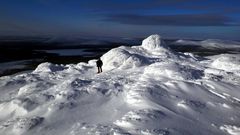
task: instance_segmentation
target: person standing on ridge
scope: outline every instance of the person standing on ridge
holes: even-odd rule
[[[101,73],[102,71],[102,67],[103,63],[100,58],[99,58],[96,63],[98,70],[99,71],[96,73]]]

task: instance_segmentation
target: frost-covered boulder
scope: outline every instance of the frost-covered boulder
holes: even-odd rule
[[[133,68],[145,65],[151,63],[149,58],[153,57],[158,58],[171,58],[175,57],[175,55],[167,46],[164,42],[159,35],[151,35],[143,41],[141,46],[126,47],[122,46],[111,50],[102,56],[103,63],[103,68],[106,70],[110,70],[116,68],[122,69],[126,69]]]
[[[155,34],[157,35],[152,35],[147,38],[143,40],[142,45],[143,48],[147,50],[155,50],[163,48],[167,48],[167,47],[165,43],[161,38],[160,35]]]
[[[148,52],[151,56],[155,56],[154,55],[159,57],[159,56],[167,58],[177,58],[177,57],[176,53],[169,48],[165,43],[163,39],[162,39],[160,35],[152,35],[148,37],[149,38],[144,39],[142,43],[141,48]]]
[[[53,64],[48,62],[44,62],[46,63],[43,63],[39,65],[38,66],[34,71],[35,72],[52,72],[61,71],[67,68],[61,65]]]
[[[148,63],[148,61],[145,57],[141,55],[136,53],[132,53],[128,51],[127,47],[120,47],[111,50],[102,56],[102,60],[104,64],[103,65],[103,69],[111,70],[112,69],[117,68],[124,69],[138,67],[147,63]]]

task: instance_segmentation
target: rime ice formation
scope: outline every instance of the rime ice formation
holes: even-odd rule
[[[148,37],[149,38],[144,39],[142,43],[142,47],[148,50],[154,50],[162,48],[166,48],[166,46],[164,42],[159,35],[152,35]]]
[[[103,66],[103,73],[96,74],[97,70],[95,64],[96,60],[91,60],[87,63],[83,63],[64,65],[57,65],[50,63],[41,63],[33,72],[10,76],[0,77],[0,135],[68,135],[109,135],[193,135],[203,135],[212,134],[223,135],[230,134],[235,135],[240,134],[240,66],[239,55],[231,54],[225,54],[202,58],[189,53],[177,53],[168,48],[159,35],[152,35],[144,40],[142,45],[130,47],[122,46],[111,50],[102,56]]]

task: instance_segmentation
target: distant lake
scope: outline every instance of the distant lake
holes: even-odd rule
[[[86,49],[57,49],[55,50],[42,50],[45,51],[47,53],[52,53],[57,54],[61,56],[72,56],[85,55],[89,55],[87,56],[94,54],[94,52],[87,52]]]

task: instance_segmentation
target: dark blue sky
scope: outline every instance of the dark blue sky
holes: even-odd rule
[[[0,0],[0,35],[41,35],[64,36],[91,36],[130,37],[141,37],[157,33],[167,37],[194,38],[212,38],[235,39],[240,40],[240,0]]]

